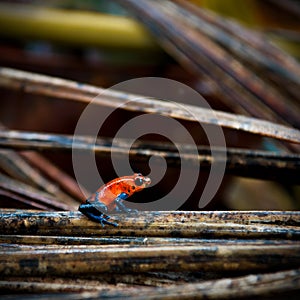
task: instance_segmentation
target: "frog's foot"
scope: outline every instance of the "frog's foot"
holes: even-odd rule
[[[124,192],[120,194],[114,199],[114,201],[116,205],[116,209],[114,209],[118,212],[136,213],[139,211],[135,209],[131,209],[127,207],[126,206],[123,202],[124,199],[125,201],[128,197],[128,195]]]
[[[119,224],[108,221],[108,219],[111,217],[99,210],[99,203],[97,203],[97,207],[96,208],[95,204],[88,203],[88,200],[87,202],[80,205],[78,209],[78,210],[86,216],[91,220],[95,222],[100,223],[104,228],[105,224],[111,225],[116,227]],[[103,205],[104,205],[106,209],[103,210],[107,211],[107,208],[104,203]]]

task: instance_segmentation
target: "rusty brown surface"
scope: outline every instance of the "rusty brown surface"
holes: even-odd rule
[[[45,159],[43,159],[41,155],[37,153],[19,153],[13,150],[1,149],[0,152],[0,169],[12,178],[42,190],[51,196],[55,196],[59,198],[64,202],[72,206],[77,203],[71,197],[61,190],[56,181],[50,181],[47,174],[51,174],[55,168],[57,174],[62,178],[67,177],[67,175]],[[14,195],[14,199],[21,203],[25,204],[30,202],[30,206],[38,208],[42,208],[38,203],[34,203],[28,199],[20,197],[20,195]],[[72,185],[74,191],[75,180],[68,177],[69,186]],[[42,165],[44,168],[44,172],[41,172],[35,168]],[[0,122],[0,129],[5,131],[5,127]],[[23,158],[27,156],[27,159]],[[5,193],[9,193],[6,190]]]
[[[50,210],[58,209],[63,210],[68,210],[73,209],[77,206],[75,201],[68,199],[70,198],[64,199],[59,199],[44,191],[42,191],[32,186],[13,179],[3,174],[0,174],[0,188],[7,192],[14,193],[23,197],[31,200],[28,201],[34,201],[45,206]]]
[[[20,152],[21,157],[25,158],[25,160],[29,161],[31,165],[37,168],[37,169],[45,174],[55,182],[59,183],[61,189],[65,191],[74,198],[72,203],[72,201],[68,202],[74,204],[76,203],[75,198],[78,202],[82,202],[85,198],[80,189],[77,183],[73,177],[64,172],[48,160],[40,154],[36,152],[24,151]],[[65,194],[61,192],[55,194],[60,198],[59,194]],[[59,188],[56,186],[57,190]]]

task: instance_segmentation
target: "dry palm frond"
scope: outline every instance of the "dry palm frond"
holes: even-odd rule
[[[203,146],[198,148],[198,156],[190,152],[190,146],[186,144],[177,145],[182,150],[179,154],[175,145],[168,143],[157,143],[148,141],[135,142],[132,146],[129,140],[121,139],[98,138],[95,145],[93,137],[83,136],[76,136],[76,140],[72,135],[63,135],[15,131],[8,131],[0,130],[0,147],[22,150],[55,151],[70,151],[74,150],[83,152],[92,151],[96,154],[108,157],[112,154],[125,158],[129,155],[132,161],[137,161],[147,163],[152,156],[159,156],[164,158],[169,166],[179,167],[183,160],[192,166],[200,164],[202,170],[209,170],[211,166],[212,160],[224,160],[224,151],[226,151],[226,173],[241,176],[256,178],[270,179],[292,183],[300,183],[300,156],[295,154],[284,154],[274,153],[267,151],[258,151],[229,148],[224,149],[220,148],[214,149],[214,153],[219,153],[219,159],[216,154],[213,159],[211,152],[212,148]]]
[[[191,105],[180,106],[173,102],[166,101],[133,95],[116,91],[107,90],[96,87],[58,78],[51,77],[43,75],[20,71],[7,68],[0,68],[0,86],[6,87],[13,89],[22,90],[26,92],[61,98],[69,100],[91,103],[92,98],[94,104],[138,112],[156,113],[162,115],[185,120],[198,122],[226,127],[267,136],[294,143],[300,143],[300,131],[296,129],[276,124],[266,121],[234,114],[212,110]]]
[[[298,62],[269,43],[264,35],[249,30],[233,22],[221,18],[189,3],[181,0],[171,1],[143,1],[126,0],[118,2],[131,12],[152,31],[159,42],[178,62],[201,77],[208,78],[221,93],[220,100],[235,112],[246,114],[296,127],[300,126],[299,119],[300,109],[298,103],[299,99],[300,69]]]
[[[300,234],[299,227],[299,212],[275,212],[271,211],[267,213],[256,211],[249,212],[245,211],[213,212],[209,211],[189,212],[176,211],[174,212],[141,212],[137,215],[133,214],[112,214],[113,218],[118,220],[120,224],[115,228],[107,227],[102,227],[98,224],[89,220],[79,212],[37,212],[12,210],[7,212],[3,209],[1,216],[0,228],[3,233],[8,234],[27,234],[75,236],[140,236],[149,237],[153,236],[168,237],[184,237],[201,238],[205,237],[224,238],[267,238],[298,239]]]
[[[197,283],[174,284],[164,287],[129,287],[125,285],[117,287],[103,284],[103,281],[69,280],[64,279],[56,280],[42,280],[39,278],[28,278],[32,281],[17,278],[11,281],[1,281],[0,286],[2,290],[11,291],[45,293],[55,293],[55,299],[98,299],[102,298],[109,299],[145,299],[146,294],[148,299],[222,299],[257,298],[265,298],[281,299],[286,296],[287,291],[292,295],[296,295],[299,290],[299,268],[294,270],[284,271],[265,274],[259,274],[243,276],[237,278],[227,279],[209,280]],[[155,279],[148,280],[146,276],[139,281],[136,275],[136,284],[147,283],[155,283]],[[40,295],[38,299],[49,299],[49,295]],[[33,295],[27,296],[22,295],[22,299],[32,299]],[[19,299],[18,296],[10,296],[10,299]],[[126,278],[130,281],[133,277],[129,274]]]

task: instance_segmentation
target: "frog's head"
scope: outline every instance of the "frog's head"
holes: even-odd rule
[[[151,179],[148,177],[143,176],[141,173],[135,173],[133,176],[134,183],[135,189],[135,191],[139,191],[145,188],[151,184]]]

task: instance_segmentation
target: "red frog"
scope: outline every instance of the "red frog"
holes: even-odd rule
[[[99,222],[103,227],[105,223],[106,224],[117,226],[117,224],[107,220],[110,218],[106,213],[114,210],[119,211],[128,212],[132,212],[133,210],[126,207],[123,201],[129,197],[134,193],[142,190],[150,184],[151,182],[150,178],[146,177],[139,173],[135,173],[134,175],[120,177],[113,180],[102,186],[93,194],[84,203],[79,206],[79,211],[86,215],[89,218],[94,221]]]

